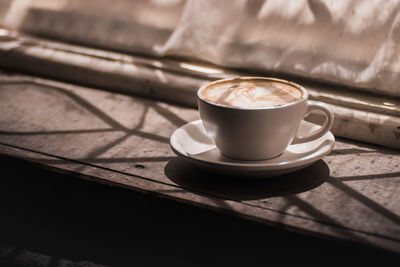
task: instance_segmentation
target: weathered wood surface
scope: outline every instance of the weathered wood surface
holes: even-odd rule
[[[165,103],[46,80],[0,74],[0,153],[26,159],[48,167],[75,173],[83,178],[125,187],[233,214],[268,224],[308,233],[322,234],[400,252],[400,153],[394,150],[342,140],[338,140],[331,154],[306,169],[279,177],[259,180],[235,179],[205,172],[177,158],[169,148],[169,137],[176,128],[199,117],[197,111]]]

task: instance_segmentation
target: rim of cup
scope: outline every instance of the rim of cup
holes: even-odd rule
[[[300,102],[308,100],[308,93],[306,89],[302,86],[296,83],[289,81],[281,79],[269,77],[245,76],[247,77],[238,76],[240,77],[235,77],[217,80],[203,85],[198,89],[197,93],[198,99],[205,103],[215,106],[229,109],[246,110],[262,110],[271,109],[284,108],[288,106],[294,105]],[[202,97],[202,91],[206,88],[222,83],[226,83],[230,82],[237,80],[245,81],[248,80],[255,80],[270,81],[282,83],[292,86],[298,89],[302,92],[302,97],[294,101],[284,104],[276,106],[268,106],[264,107],[250,108],[232,107],[219,104],[208,101]]]

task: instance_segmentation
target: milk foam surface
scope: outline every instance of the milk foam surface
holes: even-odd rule
[[[202,96],[206,101],[217,104],[230,107],[251,109],[252,108],[260,108],[284,105],[297,100],[301,98],[303,94],[301,90],[288,84],[276,81],[260,80],[241,80],[241,79],[218,83],[205,88],[202,92]]]

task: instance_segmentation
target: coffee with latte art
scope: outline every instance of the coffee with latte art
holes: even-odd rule
[[[230,107],[248,109],[254,109],[281,106],[298,100],[303,97],[303,92],[299,89],[287,83],[272,80],[242,79],[236,79],[225,82],[215,83],[205,87],[201,92],[201,96],[205,101],[219,105]]]

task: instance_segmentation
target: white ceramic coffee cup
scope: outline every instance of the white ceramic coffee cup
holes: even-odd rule
[[[334,116],[329,106],[321,102],[309,101],[307,91],[301,86],[292,82],[274,78],[254,77],[239,77],[228,79],[218,80],[202,86],[197,92],[199,113],[204,126],[208,134],[212,139],[217,147],[224,155],[235,159],[244,160],[262,160],[276,157],[283,153],[290,144],[295,142],[299,143],[312,141],[322,136],[329,131],[333,123]],[[282,83],[295,87],[302,92],[301,98],[283,105],[258,108],[242,108],[230,107],[213,103],[204,99],[202,94],[203,90],[212,86],[217,86],[221,83],[234,82],[240,81],[268,81]],[[297,137],[297,132],[301,122],[308,114],[315,111],[321,111],[326,115],[326,119],[323,125],[317,130],[308,136],[302,137]]]

